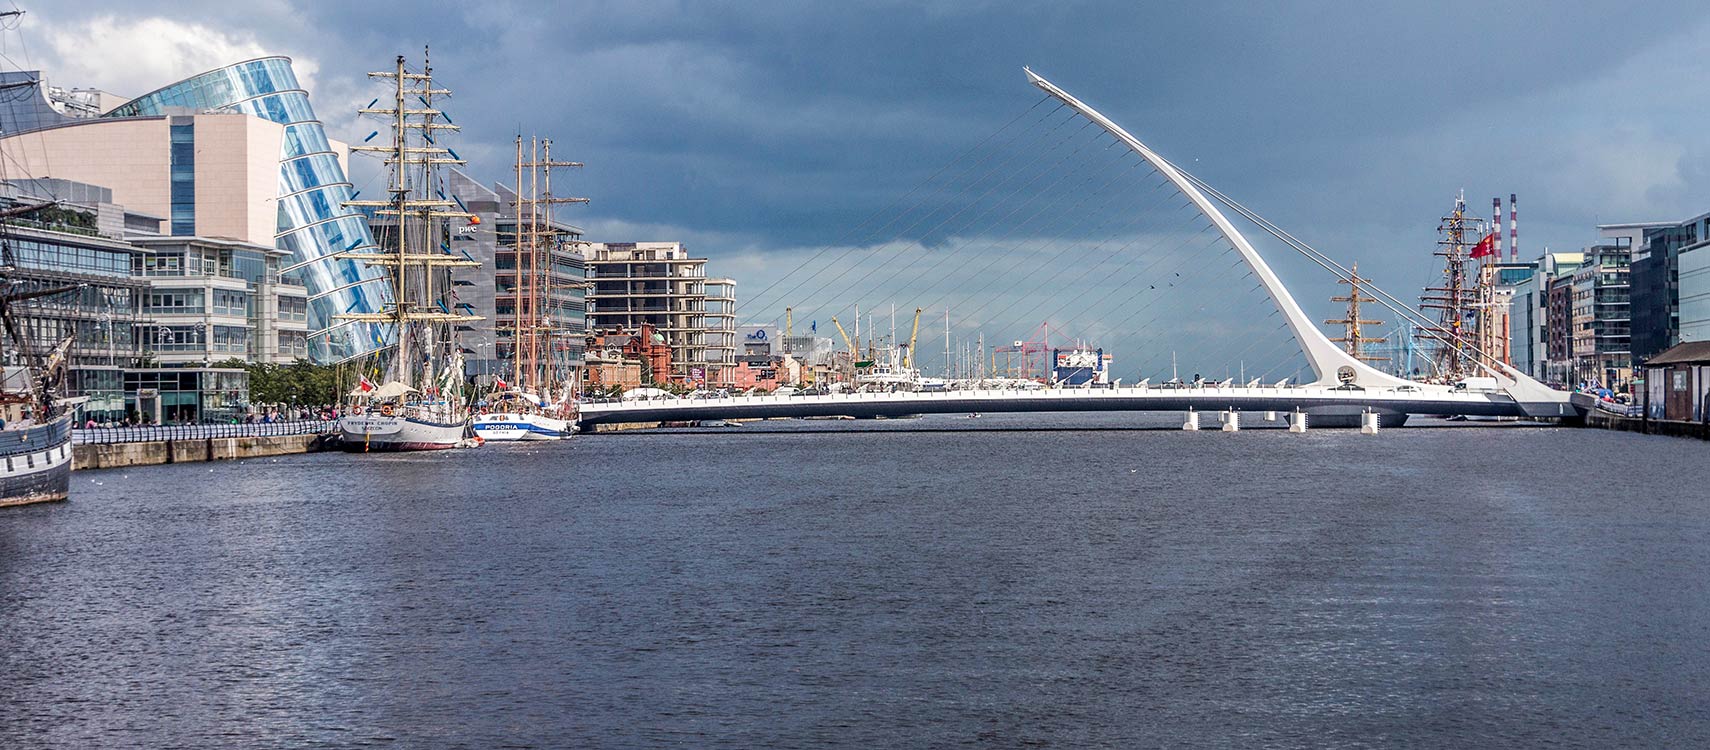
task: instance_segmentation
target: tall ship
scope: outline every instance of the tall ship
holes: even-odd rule
[[[514,311],[509,321],[501,321],[496,330],[508,334],[510,370],[509,379],[497,379],[482,411],[473,418],[474,434],[486,441],[530,441],[561,440],[575,434],[579,414],[576,398],[579,374],[569,361],[569,337],[582,335],[564,324],[571,312],[561,308],[562,280],[555,280],[554,268],[567,265],[565,255],[580,252],[575,242],[552,219],[554,205],[587,203],[588,198],[558,197],[552,193],[552,173],[557,169],[581,167],[582,163],[552,160],[550,139],[529,139],[527,154],[520,134],[516,142],[516,223],[511,245]]]
[[[23,362],[22,367],[6,367],[0,386],[0,482],[0,507],[68,499],[72,456],[71,439],[73,400],[61,398],[60,390],[65,380],[68,354],[75,337],[67,336],[44,357],[25,337],[15,304],[82,288],[82,283],[44,287],[13,279],[14,257],[5,220],[42,210],[53,203],[11,207],[0,212],[0,318],[13,351],[5,359]]]
[[[349,201],[344,205],[371,210],[376,218],[376,246],[350,249],[338,256],[388,268],[394,288],[394,304],[384,312],[338,315],[342,321],[390,324],[394,339],[390,346],[362,360],[359,384],[349,395],[339,427],[345,448],[356,451],[417,451],[478,445],[471,432],[471,407],[464,391],[464,366],[455,327],[483,319],[460,311],[452,291],[449,268],[481,265],[477,261],[451,253],[448,220],[473,218],[453,201],[446,199],[440,165],[465,163],[440,142],[445,134],[459,129],[433,102],[451,93],[434,85],[431,65],[425,61],[421,73],[409,71],[401,54],[392,71],[370,72],[369,77],[390,82],[391,101],[377,109],[378,99],[359,112],[390,120],[391,145],[357,145],[352,149],[381,155],[389,171],[389,200]]]
[[[1475,277],[1471,272],[1474,262],[1488,247],[1483,220],[1469,214],[1464,195],[1457,195],[1452,211],[1441,219],[1438,229],[1439,238],[1435,255],[1443,260],[1442,278],[1436,285],[1426,287],[1419,307],[1428,315],[1435,313],[1436,325],[1418,327],[1412,338],[1425,344],[1430,351],[1428,380],[1447,383],[1460,381],[1469,375],[1471,329],[1478,292]]]

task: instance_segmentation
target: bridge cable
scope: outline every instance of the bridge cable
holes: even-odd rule
[[[854,229],[844,234],[843,238],[851,238],[860,232],[860,227],[887,213],[894,207],[930,185],[952,167],[960,163],[1026,116],[1052,97],[1047,95],[968,149],[947,163],[904,195],[885,207],[875,212]],[[837,246],[837,242],[833,242],[802,263],[798,264],[783,276],[774,281],[751,298],[751,303],[758,307],[761,300],[795,273],[811,266],[820,258]],[[911,213],[926,201],[929,196],[924,195],[906,209],[872,231],[869,236],[875,235]],[[1009,138],[1003,145],[1007,145],[1063,109],[1064,105],[1060,104],[1046,112],[1036,121]],[[841,262],[842,258],[859,248],[859,242],[847,247],[831,261],[832,265]],[[990,158],[990,153],[964,168],[959,174],[964,174],[978,168]],[[798,282],[793,288],[778,295],[773,304],[799,289],[802,282]]]

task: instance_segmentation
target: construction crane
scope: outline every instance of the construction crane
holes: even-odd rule
[[[917,308],[914,313],[913,324],[909,344],[905,354],[902,365],[906,369],[914,366],[915,356],[915,349],[919,331],[922,308]]]

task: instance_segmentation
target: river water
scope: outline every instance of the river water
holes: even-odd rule
[[[317,455],[76,473],[73,501],[0,513],[0,747],[978,747],[1710,745],[1710,447],[1702,442],[1597,431],[1515,426],[1312,432],[1129,430],[1133,416],[1022,415],[865,422],[774,422],[729,429],[584,436],[562,444],[395,456]]]

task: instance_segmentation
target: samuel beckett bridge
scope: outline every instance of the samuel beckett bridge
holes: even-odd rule
[[[1290,261],[1307,269],[1295,282],[1332,288],[1355,273],[1160,155],[1101,113],[1028,69],[1028,81],[1045,94],[1034,105],[838,242],[812,254],[744,304],[749,313],[776,310],[784,328],[837,329],[844,345],[828,353],[834,363],[871,368],[890,351],[890,366],[913,374],[941,364],[944,376],[930,388],[850,388],[837,392],[631,400],[583,404],[582,425],[817,416],[888,417],[936,413],[1113,411],[1181,412],[1184,428],[1197,429],[1201,414],[1215,414],[1226,431],[1261,414],[1301,431],[1308,426],[1396,426],[1413,414],[1572,419],[1583,415],[1565,392],[1552,390],[1463,341],[1452,347],[1483,375],[1456,384],[1424,382],[1389,373],[1335,345],[1296,301],[1271,263]],[[1041,321],[1112,358],[1123,377],[1073,386],[991,378],[997,365],[985,341],[1004,342]],[[1402,326],[1435,326],[1410,305],[1361,278],[1360,286]],[[894,310],[915,310],[913,333],[897,337]],[[1278,249],[1268,263],[1235,220]],[[928,311],[928,345],[917,347],[922,311]],[[881,334],[878,313],[889,308],[890,333]]]

